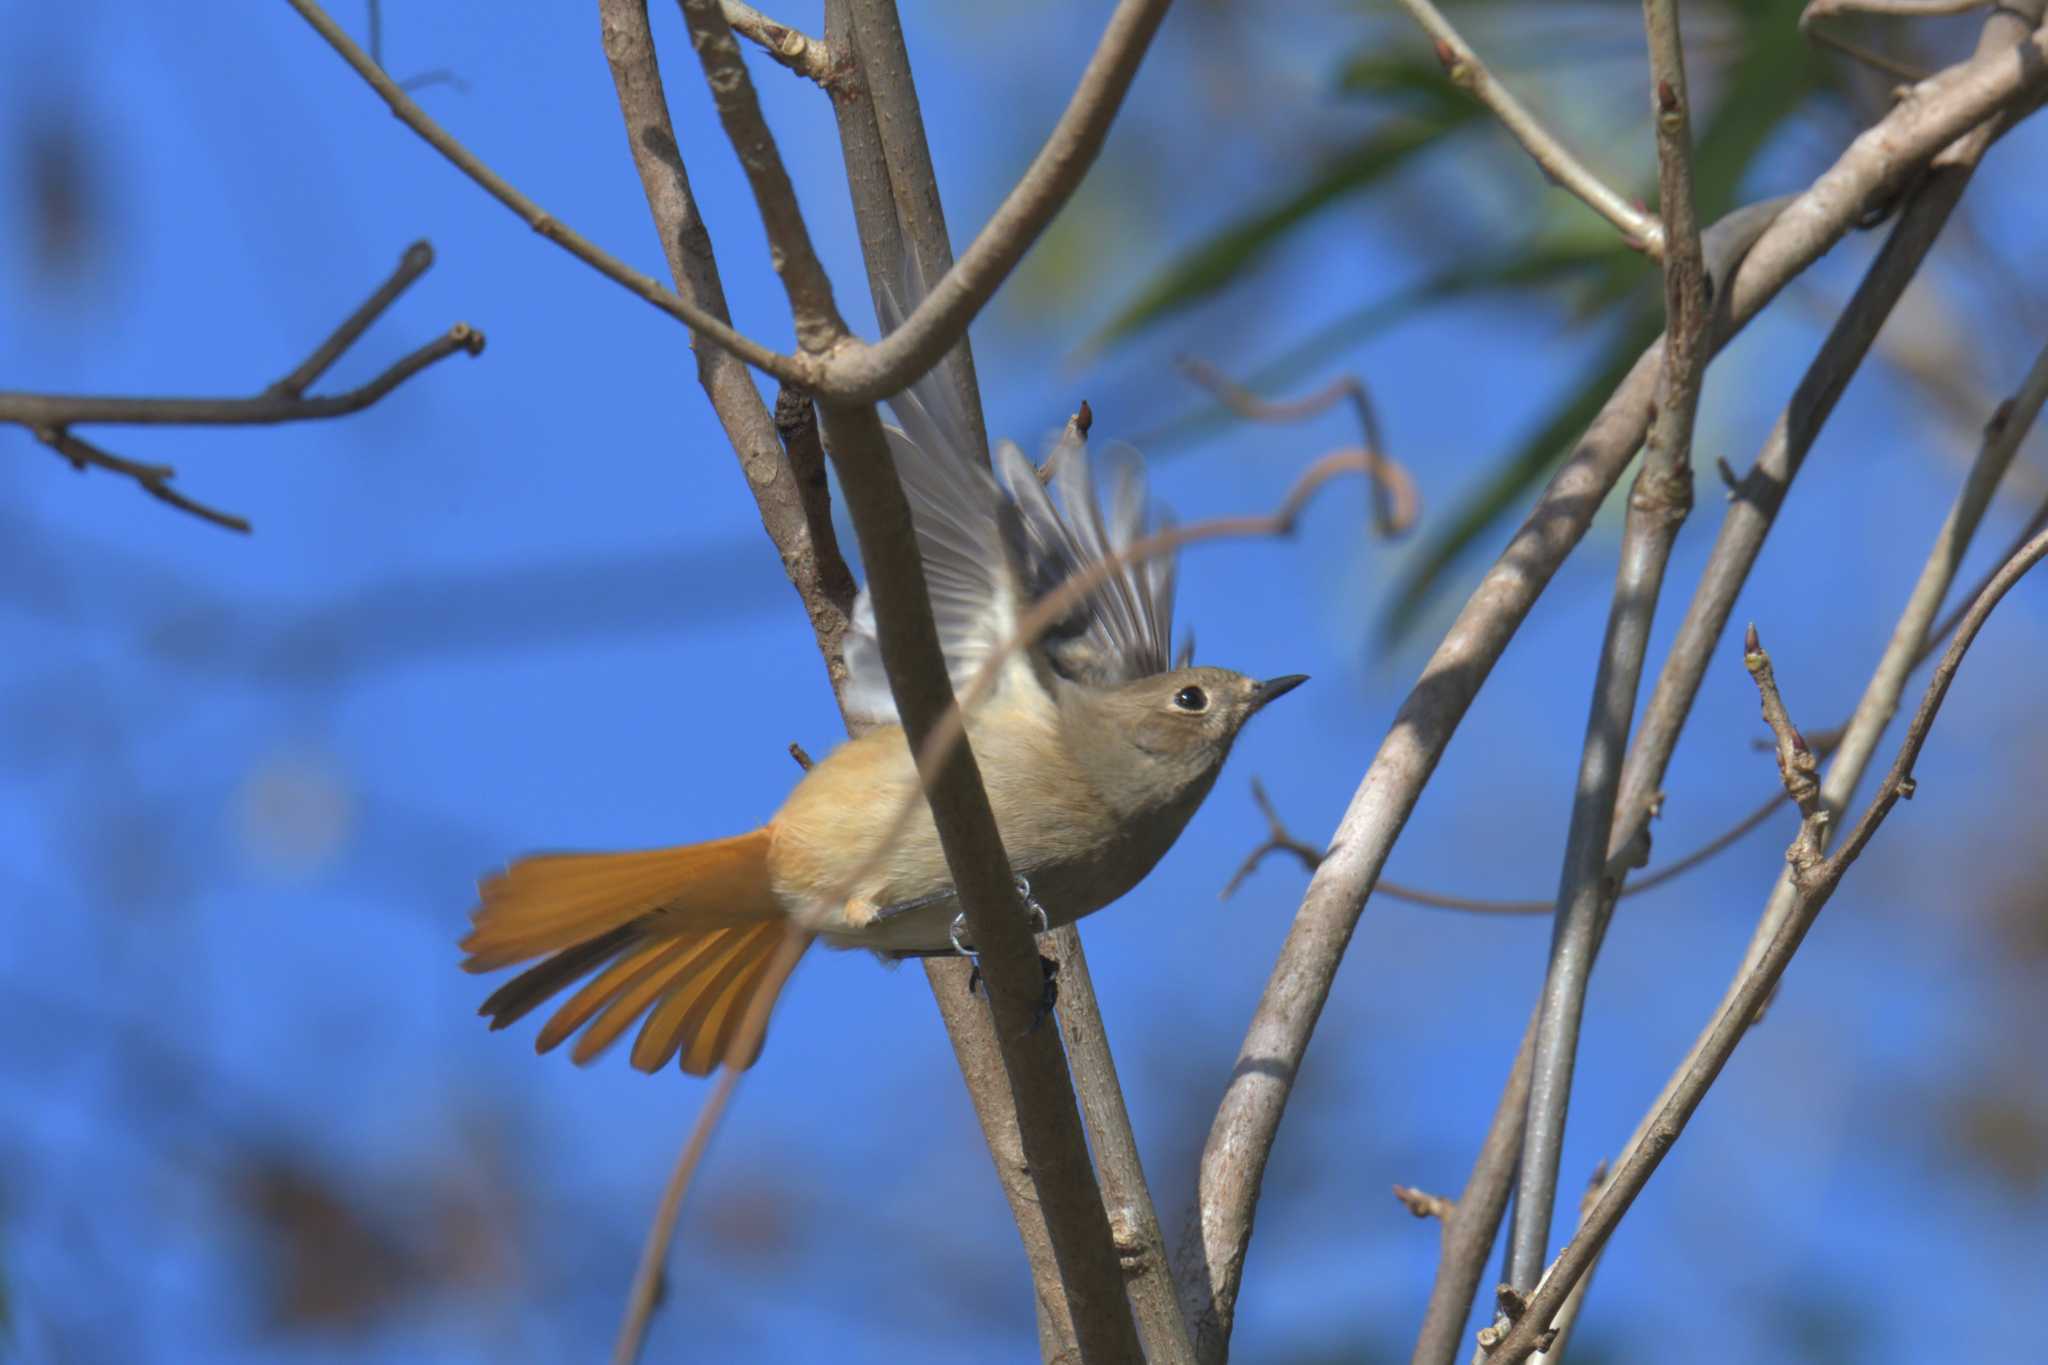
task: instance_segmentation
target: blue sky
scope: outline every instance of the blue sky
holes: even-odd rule
[[[424,236],[439,262],[325,381],[352,386],[458,319],[489,337],[355,418],[286,428],[90,433],[256,523],[246,540],[184,518],[106,474],[77,475],[17,430],[0,458],[0,885],[14,908],[0,963],[13,1028],[0,1043],[0,1259],[9,1346],[24,1359],[561,1359],[606,1348],[655,1196],[704,1086],[608,1058],[584,1071],[482,1027],[454,949],[477,874],[533,846],[629,847],[729,834],[765,819],[796,775],[784,747],[828,748],[839,730],[820,664],[672,322],[537,238],[409,135],[286,7],[94,5],[5,10],[17,61],[0,103],[0,382],[11,388],[146,393],[252,393],[288,369]],[[1612,1246],[1585,1320],[1587,1346],[1681,1360],[1857,1358],[1908,1331],[1972,1357],[2019,1346],[2045,1269],[2041,991],[2037,689],[2048,616],[2032,583],[2008,600],[1965,669],[1904,806],[1824,916],[1775,1005]],[[649,1359],[897,1361],[1031,1353],[1022,1261],[921,974],[822,953],[802,966],[687,1210]],[[1443,185],[1331,214],[1252,285],[1130,346],[1080,361],[1079,346],[1166,256],[1302,174],[1367,116],[1327,92],[1334,56],[1367,30],[1350,9],[1290,11],[1329,41],[1299,45],[1224,8],[1176,14],[1082,197],[974,332],[992,428],[1033,445],[1086,396],[1104,438],[1156,429],[1195,401],[1170,360],[1191,350],[1238,371],[1421,273],[1416,220]],[[1182,563],[1180,611],[1209,663],[1315,680],[1255,723],[1186,839],[1140,889],[1085,930],[1160,1210],[1177,1228],[1203,1133],[1302,882],[1276,858],[1225,905],[1215,894],[1263,830],[1245,783],[1257,774],[1303,838],[1327,836],[1434,636],[1389,650],[1373,630],[1406,550],[1364,537],[1360,495],[1336,487],[1289,542],[1201,548]],[[1349,953],[1275,1155],[1240,1310],[1241,1359],[1394,1358],[1413,1337],[1437,1244],[1386,1192],[1460,1184],[1540,979],[1548,926],[1372,903]],[[1881,366],[1860,377],[1819,445],[1737,613],[1763,631],[1796,718],[1816,728],[1846,716],[1959,479],[1958,442],[1918,390]],[[1559,575],[1462,728],[1388,868],[1400,880],[1476,895],[1545,896],[1553,887],[1615,547],[1610,516]],[[502,173],[609,250],[661,270],[588,8],[463,4],[386,8],[386,59],[396,74],[450,70],[421,100]],[[1792,830],[1785,823],[1620,915],[1594,987],[1564,1166],[1567,1189],[1617,1149],[1725,986]],[[1599,338],[1557,310],[1448,305],[1330,356],[1300,387],[1352,370],[1373,384],[1392,446],[1440,510],[1525,432]],[[912,49],[956,241],[966,241],[1038,144],[1101,22],[1095,6],[910,7]],[[1746,466],[1873,241],[1856,240],[1753,328],[1711,374],[1700,449]],[[1730,639],[1671,772],[1659,856],[1710,838],[1772,790],[1753,691]],[[791,338],[756,224],[671,12],[655,6],[680,133],[741,326],[777,347]],[[1353,435],[1340,413],[1296,430],[1236,429],[1153,452],[1156,489],[1183,519],[1271,507],[1307,460]],[[842,306],[869,320],[828,110],[813,90],[753,63]],[[1900,315],[1909,340],[1949,349],[1982,394],[2009,393],[2041,340],[1997,287],[1928,291]],[[2011,259],[2038,259],[2039,192],[1986,174],[1976,228]],[[1652,655],[1660,659],[1722,505],[1709,482],[1680,541]],[[72,171],[78,229],[41,246],[31,186],[51,163]],[[1973,574],[2040,495],[2033,447],[1967,566]],[[1799,128],[1760,171],[1780,191],[1834,146],[1827,128]],[[1534,177],[1503,157],[1473,202],[1537,194]],[[1972,1139],[2022,1123],[2004,1170]],[[2040,154],[2030,129],[1995,153],[1993,171]]]

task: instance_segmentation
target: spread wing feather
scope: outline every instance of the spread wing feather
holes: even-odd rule
[[[910,505],[940,640],[955,689],[964,692],[993,652],[1013,634],[1024,610],[1076,573],[1088,570],[1146,536],[1150,517],[1142,459],[1126,445],[1110,449],[1110,505],[1106,516],[1085,443],[1063,440],[1052,453],[1055,500],[1041,483],[1039,472],[1013,443],[1003,442],[994,454],[1008,492],[983,468],[943,365],[889,402],[898,425],[887,429],[891,453]],[[1169,668],[1174,579],[1171,555],[1112,569],[1075,612],[1041,640],[1037,656],[1063,677],[1094,685],[1114,685]],[[874,724],[897,719],[881,660],[871,600],[862,589],[846,644],[848,709],[861,723]],[[1020,654],[1006,666],[996,690],[1041,686],[1033,661]],[[885,331],[898,326],[905,312],[887,295],[877,306]],[[923,291],[913,266],[909,273],[914,290]]]

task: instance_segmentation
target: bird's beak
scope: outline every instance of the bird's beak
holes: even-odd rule
[[[1253,698],[1253,710],[1260,709],[1275,699],[1291,691],[1308,680],[1308,675],[1287,675],[1258,683],[1254,691]]]

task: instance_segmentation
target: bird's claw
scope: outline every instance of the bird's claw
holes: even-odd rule
[[[970,996],[975,993],[983,981],[979,955],[966,939],[967,919],[964,910],[956,914],[949,927],[949,941],[955,953],[971,960],[972,966],[967,986]],[[1045,982],[1044,993],[1034,1015],[1033,1032],[1051,1014],[1056,1004],[1058,964],[1055,960],[1041,955],[1040,960]],[[1046,911],[1033,895],[1028,878],[1018,874],[1014,880],[1015,890],[1029,916],[1034,936],[1048,932],[1049,918]]]

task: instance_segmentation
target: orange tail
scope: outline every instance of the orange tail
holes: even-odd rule
[[[766,829],[697,845],[629,853],[540,855],[524,859],[482,883],[470,933],[462,941],[466,971],[484,972],[547,955],[544,960],[501,987],[480,1007],[494,1029],[506,1027],[586,975],[592,978],[556,1011],[538,1035],[537,1050],[548,1051],[588,1023],[571,1056],[581,1065],[599,1054],[643,1014],[647,1016],[631,1051],[633,1065],[651,1073],[679,1054],[682,1070],[702,1076],[725,1060],[747,1018],[771,1007],[795,962],[796,951],[781,951],[794,931],[770,889],[767,860],[770,832]],[[740,1064],[751,1066],[759,1044]]]

